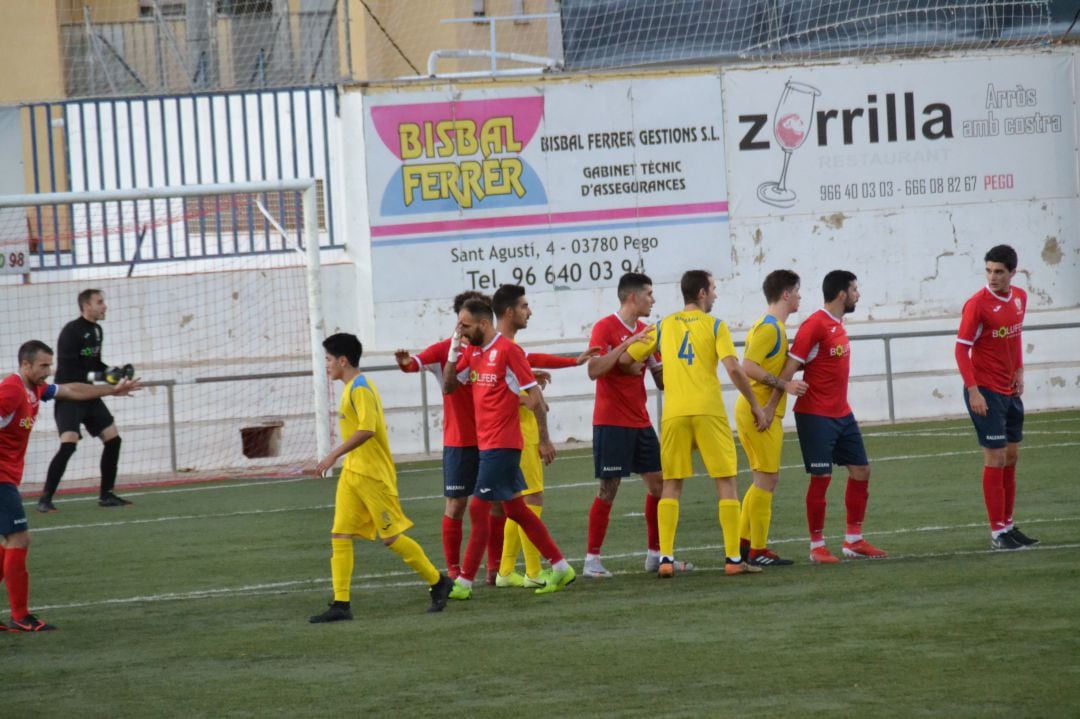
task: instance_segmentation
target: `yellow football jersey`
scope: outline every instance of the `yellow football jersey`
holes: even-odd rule
[[[680,416],[711,415],[726,417],[726,412],[720,395],[721,386],[717,371],[719,362],[726,357],[738,357],[727,324],[700,310],[676,312],[663,319],[643,338],[629,347],[627,352],[637,361],[642,361],[658,349],[664,363],[664,385],[663,418]]]
[[[344,468],[368,478],[385,483],[395,496],[397,492],[395,467],[388,440],[388,434],[380,396],[376,388],[363,374],[359,374],[345,388],[339,406],[339,428],[342,439],[347,439],[359,430],[373,431],[375,435],[345,455]]]
[[[771,315],[766,314],[757,320],[750,329],[745,340],[744,358],[752,361],[774,376],[779,376],[786,362],[788,351],[788,340],[784,323]],[[768,402],[773,392],[773,388],[751,379],[752,390],[760,405],[764,407]],[[775,413],[775,417],[783,417],[786,406],[786,393],[782,393]]]
[[[519,419],[522,435],[523,445],[535,445],[539,444],[539,430],[538,421],[534,412],[523,405],[519,406]],[[528,391],[523,391],[518,394],[522,397],[528,397]],[[512,340],[517,344],[516,339]]]
[[[535,413],[523,405],[519,406],[519,417],[523,441],[524,445],[534,445],[539,444],[539,428]],[[522,392],[521,396],[527,396],[527,392]]]

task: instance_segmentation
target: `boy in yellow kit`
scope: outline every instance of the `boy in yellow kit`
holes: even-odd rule
[[[661,556],[658,575],[661,579],[674,576],[674,547],[683,482],[692,475],[692,449],[697,448],[709,474],[714,478],[718,495],[718,516],[725,544],[725,573],[732,574],[762,571],[741,559],[739,547],[739,505],[736,480],[737,460],[733,437],[722,399],[717,369],[722,363],[732,382],[749,404],[758,430],[767,429],[763,411],[739,363],[727,324],[709,315],[717,296],[715,279],[706,270],[689,270],[681,278],[681,291],[686,304],[683,310],[665,317],[649,335],[630,346],[619,362],[626,366],[644,360],[659,349],[664,365],[664,400],[660,433],[663,480],[662,495],[657,507]]]
[[[374,540],[376,535],[428,584],[431,602],[427,612],[440,612],[446,605],[453,582],[434,567],[419,544],[403,533],[414,525],[403,512],[398,497],[395,468],[389,445],[382,405],[377,389],[358,369],[363,346],[353,334],[337,333],[323,341],[328,374],[332,380],[342,380],[346,386],[339,407],[339,425],[342,442],[317,464],[316,471],[321,477],[344,455],[345,460],[337,486],[333,527],[331,533],[332,555],[331,564],[334,599],[327,610],[308,619],[312,624],[352,619],[350,600],[351,575],[354,567],[353,542],[356,537]]]
[[[768,306],[765,314],[754,323],[747,334],[742,366],[770,424],[766,432],[757,431],[749,405],[741,395],[735,402],[735,416],[739,439],[749,460],[753,482],[744,496],[740,519],[741,548],[745,560],[758,567],[792,565],[792,561],[778,556],[767,547],[772,510],[772,498],[778,481],[784,433],[781,422],[786,406],[786,392],[799,397],[807,392],[807,384],[799,380],[783,380],[779,378],[787,359],[789,346],[785,323],[790,315],[798,310],[801,301],[799,276],[791,270],[781,269],[769,273],[763,283],[763,290]]]

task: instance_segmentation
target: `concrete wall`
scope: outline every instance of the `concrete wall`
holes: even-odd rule
[[[765,273],[777,266],[793,266],[804,278],[804,309],[789,326],[820,304],[817,288],[823,273],[840,265],[858,273],[863,298],[848,327],[854,339],[852,404],[863,423],[888,420],[884,343],[857,337],[885,332],[954,331],[962,302],[983,284],[981,253],[997,242],[1013,243],[1022,258],[1016,284],[1028,289],[1031,299],[1025,334],[1028,410],[1080,406],[1080,365],[1075,358],[1080,330],[1038,332],[1037,325],[1080,321],[1080,242],[1077,233],[1080,200],[1075,195],[1050,199],[1032,198],[941,207],[761,218],[731,215],[716,241],[728,249],[711,268],[719,280],[720,296],[714,313],[730,322],[738,340],[763,308],[759,285]],[[34,275],[34,285],[0,284],[0,299],[18,320],[0,327],[0,345],[12,364],[18,343],[34,335],[53,342],[63,323],[75,316],[74,295],[89,281],[104,288],[113,311],[106,323],[106,357],[141,364],[148,379],[183,379],[222,369],[238,374],[305,365],[305,311],[294,281],[287,291],[267,268],[238,268],[231,272],[207,273],[194,263],[186,276],[134,280],[98,275],[61,283],[61,273]],[[331,125],[337,208],[348,247],[324,260],[322,289],[327,331],[357,332],[367,347],[365,366],[389,364],[396,346],[417,350],[450,332],[449,297],[419,296],[412,302],[375,303],[374,282],[386,280],[372,262],[365,148],[374,140],[364,136],[365,93],[353,88],[341,98],[339,115]],[[239,457],[238,425],[285,415],[285,459],[290,463],[312,454],[313,437],[304,415],[305,380],[215,385],[213,392],[178,399],[180,467],[259,466]],[[950,336],[893,342],[894,412],[898,420],[962,415],[963,411]],[[567,352],[581,351],[594,321],[617,308],[613,287],[532,293],[533,321],[519,339],[527,346]],[[122,478],[160,471],[167,453],[163,390],[155,389],[142,398],[111,403],[125,437]],[[420,410],[419,378],[394,371],[372,373],[386,404],[395,453],[407,455],[422,451],[424,418]],[[550,390],[552,435],[559,442],[589,439],[592,387],[582,369],[558,371]],[[48,414],[33,439],[26,481],[29,488],[44,479],[44,467],[56,444]],[[656,286],[656,317],[682,306],[675,284],[667,281]],[[429,379],[431,446],[438,450],[441,431],[437,386]],[[73,460],[72,477],[95,475],[98,450],[88,447]],[[1063,157],[1076,157],[1076,125],[1056,137]],[[409,269],[409,281],[440,268],[434,259]],[[605,77],[561,79],[560,83],[600,83]],[[281,351],[284,336],[296,336],[295,349]],[[221,460],[208,461],[211,447],[221,448]],[[729,189],[747,178],[729,177]],[[1058,90],[1075,98],[1076,86]]]

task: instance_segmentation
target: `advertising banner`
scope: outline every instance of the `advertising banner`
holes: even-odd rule
[[[732,217],[751,217],[878,210],[1077,196],[1072,56],[1047,54],[850,65],[809,66],[730,71],[723,74],[725,131]]]
[[[490,291],[504,283],[521,284],[533,292],[615,286],[625,271],[647,272],[656,283],[676,281],[689,266],[723,266],[729,253],[719,76],[708,75],[415,92],[373,93],[365,97],[364,116],[375,300],[384,302],[450,296],[467,289]]]

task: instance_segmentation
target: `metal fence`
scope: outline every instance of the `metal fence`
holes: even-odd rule
[[[215,12],[206,12],[205,2],[153,2],[141,18],[96,23],[89,8],[64,20],[59,29],[66,93],[72,97],[137,95],[151,93],[180,93],[229,89],[254,89],[336,83],[345,78],[340,66],[339,37],[343,26],[335,0],[308,0],[305,4],[317,7],[292,11],[280,0],[273,3],[240,1],[220,4]]]
[[[702,0],[582,0],[435,2],[428,0],[365,0],[359,4],[342,0],[143,0],[140,13],[98,22],[89,8],[65,10],[58,31],[66,94],[72,97],[180,93],[394,80],[403,77],[425,77],[425,58],[432,73],[435,58],[456,58],[451,72],[488,73],[487,63],[497,55],[515,68],[522,62],[532,71],[586,70],[663,63],[712,62],[737,58],[780,59],[915,53],[1047,43],[1070,31],[1080,0]],[[136,0],[109,0],[119,12]],[[446,22],[461,23],[451,36],[445,31]]]
[[[331,138],[337,121],[337,89],[332,87],[308,87],[249,92],[72,100],[24,105],[33,192],[78,192],[200,184],[222,184],[266,180],[316,178],[318,217],[323,247],[341,246],[334,223]],[[126,264],[133,260],[129,243],[112,241],[136,227],[150,234],[146,244],[153,252],[138,259],[142,262],[229,256],[281,250],[270,245],[270,235],[252,209],[198,200],[166,205],[157,216],[141,217],[138,203],[110,203],[76,212],[60,207],[37,209],[27,218],[34,269],[74,266]],[[263,194],[261,201],[289,227],[289,219],[300,215],[293,197]],[[173,241],[176,221],[184,220],[184,242]],[[246,243],[222,240],[245,236]],[[157,233],[168,234],[167,241],[158,241]]]
[[[1003,44],[1028,45],[1049,41],[1054,7],[1075,3],[1046,0],[730,0],[719,4],[710,0],[563,0],[561,4],[565,65],[572,69],[610,68],[655,63],[698,62],[733,58],[782,60],[809,57],[855,56],[986,48]]]
[[[955,330],[940,330],[853,335],[849,338],[854,342],[866,342],[881,341],[884,346],[884,362],[880,376],[885,384],[888,422],[893,423],[898,421],[895,404],[894,384],[907,374],[894,371],[892,357],[893,343],[899,341],[940,337],[955,337]],[[433,406],[428,384],[429,372],[420,371],[417,375],[419,382],[418,392],[419,404],[403,406],[391,403],[387,410],[400,411],[404,409],[420,411],[422,419],[422,444],[425,455],[432,452],[432,429],[430,421]],[[1080,322],[1028,326],[1024,328],[1024,333],[1080,329]],[[173,380],[164,380],[153,384],[170,388],[168,396],[170,424],[169,429],[170,437],[175,438],[175,430],[172,388]],[[663,405],[663,392],[651,389],[649,393],[654,397],[655,407],[653,421],[658,425]],[[365,373],[391,372],[396,374],[401,370],[396,364],[364,366]],[[218,382],[251,379],[250,375],[236,376],[208,377],[195,382]],[[546,397],[550,403],[592,398],[591,394]],[[281,378],[303,376],[307,374],[294,372],[259,375],[262,379]],[[437,406],[441,406],[441,394],[436,390]],[[853,376],[852,381],[859,381],[867,377]],[[573,353],[563,353],[559,356],[576,357]],[[744,342],[736,341],[735,347],[744,347]],[[872,379],[880,375],[874,374],[867,378]],[[170,442],[175,449],[175,439]],[[959,384],[959,375],[955,378]]]

